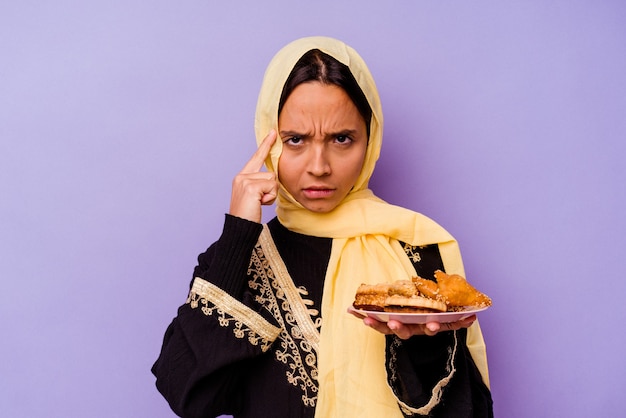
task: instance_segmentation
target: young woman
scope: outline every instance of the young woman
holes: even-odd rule
[[[396,321],[384,323],[368,318],[356,318],[346,312],[360,284],[433,276],[435,270],[464,274],[456,240],[435,222],[415,212],[384,203],[367,188],[382,142],[382,111],[375,84],[363,60],[352,48],[332,38],[316,37],[297,40],[283,48],[270,63],[260,92],[255,123],[258,149],[233,182],[231,203],[220,239],[198,258],[189,296],[166,331],[161,354],[153,367],[158,388],[176,413],[185,417],[208,417],[226,414],[243,417],[400,417],[404,416],[485,417],[493,416],[483,339],[475,317],[451,324],[406,325]],[[261,207],[276,202],[277,217],[262,226]]]

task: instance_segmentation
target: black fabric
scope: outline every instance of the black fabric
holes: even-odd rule
[[[483,382],[479,372],[473,361],[466,344],[459,344],[457,357],[455,363],[456,370],[455,377],[452,381],[442,401],[435,409],[432,416],[435,417],[456,417],[461,418],[482,417],[493,418],[493,407],[491,395],[489,390]],[[459,341],[465,341],[468,332],[465,329],[457,331]]]
[[[409,405],[422,405],[427,404],[431,396],[430,390],[443,378],[448,374],[447,366],[449,355],[447,348],[453,345],[450,333],[440,333],[432,337],[426,336],[415,336],[405,341],[401,341],[395,336],[387,336],[387,352],[389,353],[392,349],[391,345],[394,344],[395,370],[399,378],[397,385],[396,394],[401,400]]]
[[[415,247],[409,245],[401,242],[401,244],[404,248],[412,262],[419,277],[435,281],[434,275],[435,271],[439,270],[444,271],[443,261],[440,254],[438,245],[434,244],[425,246]]]
[[[216,285],[237,299],[240,299],[244,289],[246,272],[252,250],[262,230],[263,225],[226,214],[223,231],[218,241],[209,247],[207,251],[198,256],[198,264],[195,268],[193,277],[200,277]]]
[[[415,336],[405,341],[399,342],[396,336],[387,336],[387,353],[393,353],[395,368],[399,378],[398,382],[392,385],[399,399],[411,406],[422,405],[428,402],[430,395],[429,390],[449,373],[449,350],[454,346],[454,331],[439,333],[433,337],[423,336]],[[466,344],[467,330],[456,331],[457,351],[452,361],[455,369],[451,382],[444,388],[441,401],[427,416],[433,418],[471,418],[476,417],[493,418],[493,407],[490,391],[483,382],[480,374],[472,359]],[[407,414],[406,417],[423,416]]]
[[[300,234],[290,231],[281,224],[275,217],[268,224],[274,242],[292,278],[297,286],[304,285],[317,310],[321,309],[321,303],[324,280],[332,246],[332,239],[315,237]]]
[[[314,417],[315,408],[305,404],[302,392],[294,382],[289,382],[288,376],[294,376],[293,363],[277,361],[276,355],[284,350],[286,342],[280,336],[266,352],[245,338],[234,337],[232,325],[226,326],[214,315],[209,315],[185,302],[179,309],[178,313],[166,331],[161,352],[152,369],[157,379],[155,384],[175,413],[182,417],[214,417],[225,414],[233,415],[237,418],[258,417]],[[204,253],[199,256],[194,275],[215,285],[259,313],[275,326],[281,325],[264,308],[257,289],[251,289],[253,271],[250,266],[262,225],[227,215],[221,237]],[[277,248],[296,286],[305,290],[306,298],[312,301],[314,309],[320,310],[323,284],[332,245],[332,239],[306,236],[287,230],[274,218],[268,225]],[[444,333],[434,337],[419,336],[400,343],[398,366],[401,366],[400,383],[407,399],[418,404],[429,399],[431,389],[444,372],[451,337]],[[464,343],[465,339],[461,337],[456,362],[457,371],[442,401],[445,405],[436,416],[491,417],[491,394],[483,384]],[[405,246],[405,250],[421,277],[431,277],[436,269],[443,269],[437,246],[420,247]],[[473,411],[462,415],[445,415],[450,411]],[[317,388],[309,388],[313,393]]]

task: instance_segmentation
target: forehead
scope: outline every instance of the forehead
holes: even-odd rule
[[[354,106],[348,94],[339,86],[332,84],[326,84],[316,81],[299,84],[301,85],[296,86],[285,102],[285,107],[289,102],[301,105],[315,106],[317,103],[321,106],[332,104],[340,104],[346,101],[350,102]]]
[[[309,82],[298,85],[288,97],[279,116],[279,124],[290,123],[298,121],[302,122],[312,120],[319,122],[348,123],[352,124],[360,122],[364,123],[363,119],[349,96],[341,87],[330,84],[323,84],[319,82]]]

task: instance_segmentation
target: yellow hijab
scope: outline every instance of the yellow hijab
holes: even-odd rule
[[[303,54],[312,49],[318,49],[348,66],[367,98],[373,113],[370,128],[370,137],[363,168],[353,189],[337,208],[328,213],[314,213],[303,208],[281,184],[276,209],[280,222],[290,230],[308,235],[333,238],[331,255],[325,281],[322,304],[322,323],[318,356],[319,392],[316,410],[316,417],[402,417],[397,401],[387,383],[385,364],[385,336],[365,326],[346,312],[353,300],[356,289],[362,283],[376,283],[410,278],[417,273],[398,241],[419,245],[438,243],[446,272],[464,275],[463,265],[456,241],[450,234],[432,220],[418,213],[386,203],[373,194],[368,185],[381,149],[383,122],[381,104],[375,83],[365,63],[355,50],[342,42],[328,37],[308,37],[290,43],[277,53],[267,68],[258,100],[255,121],[257,144],[261,142],[271,129],[278,131],[278,105],[284,84],[294,66]],[[486,384],[488,380],[484,343],[477,322],[469,330],[467,343]],[[277,172],[279,159],[282,151],[282,142],[277,139],[266,162],[268,170]]]

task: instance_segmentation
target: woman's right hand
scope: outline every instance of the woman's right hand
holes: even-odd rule
[[[456,322],[448,323],[429,322],[424,324],[404,324],[395,320],[391,320],[386,323],[378,321],[374,318],[368,317],[363,318],[364,324],[386,335],[393,334],[402,339],[407,339],[415,335],[424,335],[433,336],[440,332],[451,331],[455,331],[464,328],[470,327],[476,319],[476,314]]]
[[[239,173],[235,177],[232,184],[232,190],[229,214],[235,216],[255,222],[260,223],[262,218],[262,205],[270,205],[276,200],[278,189],[278,183],[275,173],[262,171],[261,170],[272,146],[276,140],[277,134],[273,129],[264,139],[254,154]]]

